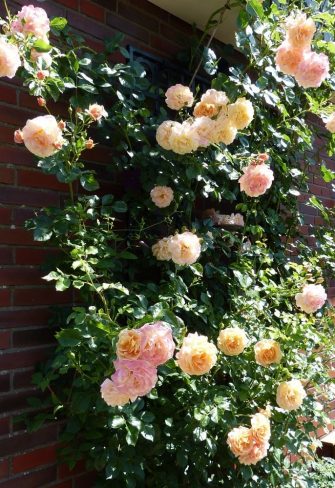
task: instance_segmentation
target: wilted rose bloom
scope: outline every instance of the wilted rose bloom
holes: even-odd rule
[[[217,358],[217,350],[214,344],[208,342],[208,337],[195,333],[190,333],[184,338],[182,346],[176,356],[179,367],[186,373],[190,375],[202,375],[209,372],[211,368],[215,365]]]
[[[113,407],[118,406],[123,406],[130,401],[129,396],[125,394],[120,392],[116,389],[114,383],[109,378],[105,379],[100,388],[101,396],[108,405]]]
[[[119,359],[123,359],[134,360],[139,358],[141,353],[141,346],[142,336],[139,330],[133,329],[129,330],[124,328],[119,334],[118,341],[116,347],[116,354]]]
[[[257,197],[264,194],[266,190],[270,188],[274,179],[273,171],[264,163],[259,164],[251,164],[243,170],[244,173],[239,180],[240,186],[240,190],[245,192],[248,196],[253,197]]]
[[[276,51],[276,55],[275,59],[278,70],[288,75],[295,76],[299,65],[303,59],[304,54],[304,50],[298,47],[294,47],[287,42],[283,42]]]
[[[287,39],[292,46],[300,48],[309,48],[311,44],[316,28],[315,24],[312,18],[307,18],[306,14],[300,12],[296,15],[289,16],[285,26],[287,35]]]
[[[14,45],[9,43],[2,37],[0,37],[0,77],[5,76],[12,79],[15,75],[17,70],[20,66],[21,62],[18,48]]]
[[[207,104],[212,104],[216,105],[219,109],[222,107],[226,106],[229,102],[229,100],[225,92],[221,91],[218,91],[214,89],[209,89],[202,95],[201,100],[201,102],[203,102]]]
[[[256,343],[254,347],[255,355],[255,359],[258,364],[265,367],[270,365],[274,363],[280,363],[282,356],[281,348],[279,343],[274,340],[270,339],[265,339]]]
[[[14,142],[18,144],[22,144],[24,142],[23,137],[22,131],[20,130],[16,130],[14,133]]]
[[[305,285],[301,293],[296,294],[295,298],[297,307],[299,307],[303,311],[307,313],[314,313],[324,305],[327,299],[327,295],[323,286],[319,284],[320,285],[308,284],[310,285]]]
[[[216,144],[223,143],[229,146],[235,139],[237,134],[237,130],[235,126],[231,123],[227,116],[225,115],[220,115],[214,123],[213,130],[211,134],[211,142]]]
[[[200,144],[200,139],[198,133],[196,129],[192,124],[186,121],[181,124],[174,124],[171,128],[170,136],[169,139],[170,149],[174,152],[178,154],[185,154],[190,153],[197,150]]]
[[[251,419],[251,424],[252,434],[255,440],[261,443],[265,443],[265,442],[269,441],[271,434],[271,430],[269,418],[261,413],[256,413],[258,414],[253,415]]]
[[[284,382],[279,385],[277,389],[276,400],[279,407],[285,410],[289,411],[298,409],[301,405],[303,401],[306,396],[306,393],[302,385],[300,380],[293,379],[287,382]]]
[[[93,149],[94,145],[95,145],[93,139],[90,138],[86,140],[85,144],[85,148],[89,150]]]
[[[130,397],[131,401],[135,401],[137,397],[147,395],[155,385],[157,381],[157,370],[152,364],[147,361],[139,359],[135,360],[119,359],[115,361],[114,360],[115,372],[111,377],[116,389],[120,392]]]
[[[45,68],[49,68],[51,66],[52,62],[52,57],[49,53],[43,52],[38,52],[37,50],[33,49],[32,49],[30,53],[31,60],[36,63],[39,59],[43,60],[43,64]]]
[[[227,440],[228,445],[233,454],[238,457],[249,452],[252,448],[253,444],[253,441],[252,429],[242,426],[235,428],[229,432]]]
[[[212,117],[216,116],[218,114],[219,108],[214,104],[206,103],[202,101],[196,104],[194,108],[193,115],[196,117],[202,117],[202,116],[211,118]]]
[[[108,117],[108,114],[104,108],[104,106],[97,104],[91,104],[87,110],[86,111],[91,118],[96,121],[100,121],[102,118],[103,117]]]
[[[14,32],[19,32],[27,35],[31,34],[40,39],[47,40],[47,35],[50,29],[50,25],[48,17],[44,9],[31,5],[21,7],[23,8],[18,12],[17,17],[11,24],[11,30]]]
[[[328,118],[325,125],[328,131],[332,132],[330,133],[335,133],[335,112],[333,112]]]
[[[322,53],[309,52],[305,53],[301,62],[298,66],[296,71],[295,78],[298,84],[304,88],[308,88],[319,87],[322,83],[329,75],[329,60],[327,56]]]
[[[159,240],[157,243],[152,246],[152,252],[155,258],[160,261],[169,261],[171,258],[171,253],[169,245],[169,241],[171,236],[169,236]]]
[[[156,367],[166,362],[173,357],[175,346],[172,334],[172,330],[170,326],[160,321],[156,322],[143,325],[138,331],[141,335],[141,353],[140,358],[149,362]]]
[[[228,105],[228,119],[231,124],[237,128],[235,129],[241,130],[245,128],[250,124],[253,119],[254,115],[254,110],[251,102],[243,98],[238,98],[235,103]]]
[[[50,156],[56,152],[62,144],[63,141],[62,136],[62,132],[58,126],[57,121],[52,115],[44,115],[28,120],[22,131],[23,140],[26,147],[30,152],[40,157],[46,157]]]
[[[199,117],[195,119],[192,125],[193,127],[196,131],[199,137],[199,145],[202,147],[207,147],[211,142],[211,135],[213,130],[215,126],[215,121],[209,118],[204,116],[205,117]]]
[[[218,338],[218,348],[225,354],[231,356],[235,356],[241,354],[244,350],[247,345],[248,341],[246,334],[244,330],[237,327],[230,327],[232,328],[227,328],[220,331]]]
[[[162,208],[168,207],[171,203],[173,201],[174,195],[172,188],[171,188],[167,186],[156,186],[151,190],[150,195],[151,198],[153,202],[157,207]]]
[[[37,102],[39,106],[44,107],[46,106],[46,100],[42,97],[37,97]]]
[[[171,130],[173,126],[180,126],[182,125],[177,122],[176,122],[168,120],[160,124],[156,132],[156,140],[158,144],[162,147],[167,150],[171,150],[170,142],[169,141],[171,133]]]
[[[189,88],[180,84],[176,84],[176,85],[169,87],[165,94],[166,98],[166,103],[169,108],[173,110],[179,110],[184,107],[192,107],[194,100],[193,94]]]
[[[254,440],[253,444],[250,450],[240,455],[239,460],[241,464],[248,465],[252,465],[256,464],[261,460],[267,456],[267,452],[269,447],[269,445],[267,442],[263,443],[258,442]]]
[[[168,243],[171,258],[173,262],[179,265],[188,265],[192,264],[197,261],[200,255],[201,251],[201,245],[200,240],[194,233],[187,231],[180,234],[177,234],[169,238]]]

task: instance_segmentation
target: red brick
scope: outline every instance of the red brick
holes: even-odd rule
[[[11,291],[8,289],[0,289],[0,306],[4,307],[9,306],[10,306],[11,302]]]
[[[32,366],[44,360],[49,357],[54,348],[52,347],[46,347],[42,348],[37,348],[33,349],[24,351],[10,352],[4,352],[0,357],[0,361],[1,369],[9,370],[27,367]]]
[[[21,371],[14,371],[13,378],[13,386],[14,390],[22,389],[23,388],[27,389],[27,388],[31,387],[32,384],[31,379],[32,381],[32,376],[34,372],[34,368],[29,368],[29,369]]]
[[[28,327],[35,326],[33,327],[44,326],[47,324],[51,314],[49,308],[37,308],[33,309],[29,308],[28,309],[18,310],[13,309],[4,311],[5,310],[0,310],[0,328],[6,329],[11,328],[24,327]]]
[[[0,167],[0,183],[9,184],[14,184],[15,178],[15,172],[12,168]]]
[[[103,25],[102,23],[98,22],[78,13],[73,11],[69,11],[67,16],[69,24],[74,28],[82,32],[86,35],[88,34],[100,40],[105,38],[109,38],[114,35],[116,31],[107,26]]]
[[[1,190],[1,198],[4,203],[11,204],[22,204],[30,206],[42,207],[50,205],[51,206],[59,206],[59,196],[54,192],[48,192],[41,190],[30,189],[9,187],[3,187]]]
[[[0,376],[0,391],[1,393],[8,392],[10,389],[10,375],[7,371],[6,373],[1,373]],[[1,434],[1,424],[0,426],[0,436]]]
[[[74,487],[77,488],[92,488],[92,486],[94,486],[96,481],[97,475],[97,474],[92,472],[90,473],[86,473],[74,479]]]
[[[27,402],[27,398],[32,397],[41,397],[41,392],[36,390],[36,388],[29,387],[31,389],[20,391],[10,392],[6,394],[2,394],[0,397],[0,405],[1,411],[7,412],[12,414],[19,411],[30,408],[29,404]]]
[[[43,263],[47,261],[47,258],[55,256],[61,252],[54,249],[18,248],[16,248],[15,253],[15,263],[21,265],[38,265]],[[0,249],[0,263],[1,261],[1,247]]]
[[[43,288],[35,287],[37,288],[22,289],[18,289],[14,290],[14,305],[18,305],[22,306],[27,305],[41,305],[62,304],[71,303],[71,291],[65,292],[58,292],[52,287],[47,287]]]
[[[37,170],[36,171],[32,170],[20,170],[18,173],[18,185],[21,186],[35,187],[39,188],[57,190],[68,192],[69,190],[68,185],[59,182],[56,177],[52,175],[48,175],[44,174]]]
[[[0,153],[0,163],[7,163],[22,165],[26,165],[31,166],[36,164],[37,159],[27,150],[21,146],[17,145],[18,146],[2,146]]]
[[[58,466],[58,476],[61,480],[62,479],[75,475],[82,473],[85,471],[85,462],[80,460],[72,470],[65,464],[62,464]]]
[[[152,15],[161,20],[165,20],[166,21],[169,19],[170,15],[168,12],[153,4],[148,2],[148,0],[136,0],[136,8],[141,9],[145,11],[145,13]],[[130,8],[132,7],[134,3],[132,0],[128,0],[128,2],[130,6]],[[103,0],[105,2],[109,2],[109,0]],[[99,0],[101,4],[101,0]]]
[[[10,331],[1,331],[0,334],[0,349],[7,349],[10,347],[11,339],[11,335]]]
[[[104,22],[105,18],[105,9],[99,5],[88,0],[80,0],[80,8],[81,12],[90,17],[102,22]]]
[[[10,467],[9,463],[9,459],[2,459],[4,460],[0,460],[0,479],[7,478],[9,475],[9,467]]]
[[[15,87],[6,85],[2,83],[0,85],[0,100],[6,102],[6,103],[15,105],[17,100],[16,89]]]
[[[78,10],[79,4],[79,0],[57,0],[58,2],[58,3],[62,4],[67,7],[76,10]]]
[[[23,348],[45,344],[51,344],[55,342],[55,337],[54,339],[55,332],[50,328],[44,328],[36,330],[36,329],[31,330],[13,331],[13,347],[19,347]]]
[[[56,444],[51,446],[47,446],[39,449],[36,449],[25,454],[14,457],[12,461],[12,468],[14,473],[17,473],[30,470],[32,468],[46,465],[54,463],[56,460]]]
[[[176,29],[167,24],[161,23],[160,28],[160,33],[163,38],[166,39],[170,40],[179,44],[182,45],[185,43],[185,33],[182,32],[178,29]],[[192,32],[192,28],[190,26],[190,31],[189,36]]]
[[[113,13],[109,12],[107,15],[107,24],[120,31],[127,34],[132,37],[139,39],[145,43],[149,43],[149,31],[140,26],[121,17]]]
[[[13,264],[13,250],[7,247],[0,247],[0,264]]]
[[[0,481],[0,488],[17,488],[21,486],[25,488],[33,488],[49,486],[49,485],[55,478],[56,471],[56,467],[54,466],[41,470],[35,471],[31,473],[25,473],[21,476],[15,477],[2,483]]]
[[[51,483],[50,488],[72,488],[72,480],[66,480],[68,481],[59,482],[61,483],[56,482],[56,484],[52,484]]]
[[[118,11],[119,15],[120,15],[126,19],[144,27],[145,28],[151,31],[158,32],[159,30],[159,23],[158,19],[134,7],[137,7],[137,2],[135,5],[118,1]]]
[[[28,111],[24,111],[20,108],[5,106],[2,105],[0,109],[0,119],[1,121],[11,125],[16,128],[19,128],[25,125],[27,119],[34,117],[35,113]]]
[[[32,233],[24,229],[20,228],[13,229],[7,228],[0,228],[0,244],[6,244],[29,245],[33,245],[37,246],[42,244],[34,241]]]
[[[9,434],[10,430],[10,417],[0,418],[0,434],[1,436]]]
[[[3,267],[0,271],[0,285],[29,285],[27,284],[36,285],[41,285],[46,283],[42,279],[43,273],[38,268],[28,267],[24,267]]]
[[[4,207],[0,207],[0,225],[9,225],[11,222],[11,209],[9,208]],[[1,241],[1,234],[0,236],[0,243]],[[1,133],[1,128],[0,131]]]
[[[154,48],[162,53],[165,53],[165,56],[174,57],[180,50],[180,46],[169,41],[163,38],[156,35],[151,35],[151,40],[150,45]]]
[[[24,92],[20,92],[19,100],[19,104],[23,107],[30,109],[36,112],[35,115],[45,114],[46,112],[44,108],[39,107],[37,101],[36,97],[31,96],[29,93]],[[68,116],[68,103],[65,103],[66,99],[64,94],[64,101],[53,102],[49,99],[47,103],[49,111],[55,116],[61,117],[66,119]]]
[[[24,226],[25,222],[30,219],[34,217],[36,213],[36,210],[34,209],[22,207],[20,208],[14,208],[13,211],[13,222],[15,225]]]

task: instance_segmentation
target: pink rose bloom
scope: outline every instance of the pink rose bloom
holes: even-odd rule
[[[303,311],[307,313],[314,313],[324,305],[327,299],[327,295],[323,286],[319,284],[320,285],[308,284],[310,285],[305,285],[301,293],[296,294],[295,298],[297,307],[299,307]]]
[[[209,89],[201,96],[201,101],[208,104],[213,104],[220,107],[225,106],[229,103],[229,100],[225,92],[221,91],[218,91],[214,89]]]
[[[16,130],[14,133],[14,142],[18,144],[23,144],[24,140],[23,142],[23,138],[22,131],[20,130]]]
[[[304,88],[319,87],[322,83],[329,75],[329,60],[327,56],[323,53],[319,54],[314,52],[306,52],[301,62],[298,66],[295,76],[297,83]]]
[[[193,94],[189,88],[180,84],[176,84],[176,85],[169,87],[165,94],[166,98],[166,103],[169,108],[173,110],[179,110],[184,107],[190,107],[194,104],[194,99]]]
[[[173,339],[171,327],[159,321],[158,322],[150,323],[143,325],[139,330],[142,337],[140,358],[152,364],[154,367],[163,364],[173,357],[175,346]]]
[[[139,359],[132,360],[119,359],[113,362],[116,370],[112,377],[113,383],[118,392],[128,395],[131,401],[135,401],[137,397],[147,395],[155,385],[157,381],[157,370],[152,364],[147,361]]]
[[[34,62],[37,62],[40,58],[43,62],[43,64],[39,66],[42,66],[48,68],[51,66],[52,62],[52,58],[50,54],[46,52],[39,52],[34,49],[32,49],[30,53],[31,60]]]
[[[269,447],[269,443],[265,442],[264,443],[258,442],[254,440],[252,447],[249,451],[242,454],[239,458],[240,463],[246,465],[253,465],[258,463],[259,461],[267,456],[267,452]]]
[[[104,108],[104,106],[97,104],[91,104],[87,110],[86,111],[91,118],[96,121],[100,121],[102,117],[108,117],[108,114]]]
[[[15,75],[17,70],[20,66],[21,62],[18,49],[15,45],[8,43],[5,39],[1,37],[0,40],[0,77],[5,76],[12,79]]]
[[[215,127],[215,121],[205,116],[200,116],[202,117],[197,117],[192,124],[193,127],[196,131],[199,137],[199,145],[202,147],[206,147],[210,145],[211,143],[211,136],[213,131]]]
[[[60,129],[54,116],[50,115],[43,116],[39,116],[33,119],[29,119],[22,131],[23,142],[29,151],[39,157],[46,157],[50,156],[60,149],[63,142],[61,129]]]
[[[303,59],[304,53],[305,52],[303,49],[293,46],[287,42],[283,42],[276,51],[276,55],[275,59],[278,70],[288,75],[294,76],[296,73],[299,65]]]
[[[130,401],[128,394],[121,393],[116,389],[114,383],[109,379],[105,379],[100,388],[101,396],[108,405],[113,407],[118,406],[123,406]]]
[[[244,173],[239,180],[240,186],[240,190],[245,192],[248,196],[253,197],[257,197],[264,194],[271,186],[274,178],[272,170],[264,163],[259,164],[251,164],[243,170]]]
[[[31,5],[23,6],[20,12],[18,12],[16,20],[12,21],[11,28],[13,32],[19,32],[25,35],[31,34],[40,39],[47,40],[47,35],[50,29],[50,25],[48,17],[44,9]]]

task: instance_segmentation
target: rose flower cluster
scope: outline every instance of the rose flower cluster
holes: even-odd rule
[[[311,50],[311,43],[316,29],[314,21],[305,14],[299,12],[295,15],[292,15],[287,21],[285,26],[286,34],[286,38],[276,51],[276,63],[279,70],[286,74],[293,76],[301,87],[306,88],[319,87],[328,76],[329,72],[329,59],[324,53],[317,53]]]
[[[194,106],[193,115],[181,123],[169,120],[163,122],[158,128],[156,134],[156,139],[159,145],[167,150],[171,150],[178,154],[186,154],[195,151],[201,147],[207,147],[211,144],[223,143],[229,145],[234,141],[238,131],[247,127],[253,119],[254,111],[251,102],[243,98],[238,98],[235,103],[230,103],[228,98],[224,92],[213,89],[209,89],[202,96],[200,101]],[[169,108],[173,110],[180,110],[184,108],[192,107],[194,103],[194,97],[189,88],[180,84],[169,87],[166,93],[166,103]]]
[[[175,264],[182,265],[190,265],[196,262],[200,255],[201,251],[201,245],[200,240],[196,235],[188,231],[162,238],[157,243],[152,246],[152,252],[156,259],[160,261],[167,261],[172,260]]]
[[[265,163],[269,158],[267,154],[259,154],[247,167],[243,169],[243,174],[239,180],[240,190],[244,192],[251,197],[257,197],[264,194],[271,186],[274,179],[273,171],[268,167]]]
[[[155,385],[157,381],[157,367],[163,364],[173,357],[175,346],[172,335],[172,331],[170,326],[161,322],[147,323],[140,328],[131,330],[125,329],[120,332],[116,349],[117,359],[114,363],[115,371],[110,379],[105,379],[101,386],[101,396],[109,406],[122,406],[131,401],[135,401],[138,397],[147,395]]]

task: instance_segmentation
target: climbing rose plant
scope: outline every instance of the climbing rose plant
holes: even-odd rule
[[[11,78],[17,73],[46,114],[27,121],[24,127],[16,129],[13,139],[39,158],[38,168],[70,186],[62,208],[44,208],[28,225],[37,240],[62,249],[62,256],[50,265],[44,280],[55,281],[59,293],[70,288],[77,290],[75,307],[58,312],[57,348],[53,357],[34,374],[34,383],[48,393],[44,399],[32,402],[43,411],[30,421],[30,428],[37,428],[46,420],[65,419],[60,456],[73,467],[82,457],[97,474],[97,486],[130,487],[223,486],[245,487],[314,486],[308,476],[308,462],[316,455],[316,428],[329,425],[326,405],[332,394],[332,380],[328,373],[334,350],[332,338],[335,312],[326,294],[335,269],[335,249],[332,222],[335,213],[313,196],[307,204],[317,209],[325,220],[321,230],[315,230],[316,247],[310,248],[297,230],[304,218],[299,212],[298,197],[308,190],[308,167],[330,184],[335,174],[312,148],[317,129],[308,119],[310,112],[323,118],[330,157],[335,151],[333,98],[335,54],[333,39],[335,12],[330,2],[251,1],[234,3],[240,7],[236,44],[245,60],[212,79],[212,87],[202,93],[180,83],[167,88],[158,112],[152,109],[151,95],[162,97],[161,89],[151,86],[140,63],[112,64],[109,57],[118,49],[127,58],[120,35],[106,42],[104,53],[95,53],[70,31],[64,18],[49,20],[44,10],[30,5],[1,21],[4,33],[0,39],[0,74]],[[111,161],[106,177],[114,191],[105,195],[99,188],[99,177],[85,161],[85,152],[102,143],[110,147]],[[68,116],[62,120],[49,110],[49,99],[58,100],[68,100]],[[50,45],[50,29],[56,42]]]

